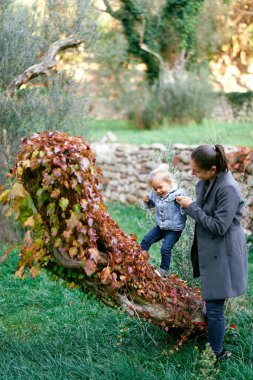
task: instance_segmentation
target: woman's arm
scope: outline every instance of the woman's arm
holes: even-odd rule
[[[238,208],[240,202],[240,198],[236,190],[231,184],[220,189],[217,195],[217,202],[215,206],[214,216],[208,216],[199,206],[196,202],[194,202],[187,197],[183,197],[180,199],[178,201],[181,206],[186,208],[186,214],[190,216],[204,229],[209,232],[215,235],[219,236],[223,236],[227,231],[231,225]]]

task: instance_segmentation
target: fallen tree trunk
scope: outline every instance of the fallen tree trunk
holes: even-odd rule
[[[45,132],[33,135],[28,139],[23,139],[12,174],[14,181],[11,189],[4,191],[1,196],[2,202],[12,207],[13,211],[26,229],[17,275],[21,277],[25,276],[25,268],[29,267],[31,276],[36,276],[43,267],[59,277],[67,281],[73,286],[80,286],[85,290],[90,291],[103,301],[111,306],[121,306],[128,314],[143,317],[149,321],[166,329],[170,327],[182,328],[188,331],[203,330],[203,304],[198,290],[187,287],[186,283],[173,274],[164,280],[156,274],[153,266],[148,263],[149,254],[141,249],[134,235],[127,236],[123,233],[116,222],[110,217],[98,189],[98,175],[102,173],[95,166],[95,157],[86,141],[79,137],[69,137],[63,132]],[[30,196],[35,207],[31,206]]]

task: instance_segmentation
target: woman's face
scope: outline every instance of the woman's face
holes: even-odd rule
[[[192,175],[194,175],[200,179],[203,180],[211,180],[216,176],[217,172],[216,166],[212,166],[209,170],[202,169],[197,165],[193,159],[190,162],[192,170]]]

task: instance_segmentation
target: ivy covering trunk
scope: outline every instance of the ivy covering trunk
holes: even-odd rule
[[[191,332],[203,331],[205,327],[202,301],[198,289],[189,288],[185,282],[173,274],[164,280],[156,274],[155,269],[148,261],[150,255],[141,249],[134,235],[127,236],[109,215],[98,188],[98,176],[102,173],[95,165],[95,157],[86,140],[80,137],[69,137],[63,132],[44,132],[40,134],[33,134],[29,139],[24,138],[11,175],[11,185],[7,188],[3,188],[0,199],[5,205],[8,214],[15,217],[25,229],[22,249],[16,276],[24,278],[28,271],[32,277],[37,276],[43,268],[49,271],[56,277],[67,281],[70,287],[79,287],[84,291],[89,291],[108,305],[115,307],[119,306],[132,316],[142,317],[166,330],[170,328],[178,328],[183,331],[179,342],[179,346]]]

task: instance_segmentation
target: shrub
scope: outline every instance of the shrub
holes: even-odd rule
[[[165,117],[172,121],[183,122],[195,121],[199,124],[204,118],[209,117],[213,106],[214,93],[208,80],[205,71],[200,71],[198,74],[184,71],[179,71],[175,74],[173,82],[164,86],[161,91],[161,103],[164,111]]]
[[[224,94],[228,102],[232,109],[233,115],[235,119],[247,120],[251,121],[252,117],[253,105],[253,92],[251,91],[250,91],[242,93],[240,92],[236,92],[226,93]]]
[[[174,123],[188,123],[194,121],[199,123],[205,118],[209,118],[214,105],[215,95],[207,78],[207,73],[203,70],[198,73],[188,72],[184,70],[180,70],[170,75],[165,73],[164,79],[157,83],[148,91],[143,96],[138,89],[134,96],[135,101],[133,103],[131,112],[129,113],[130,119],[135,119],[136,127],[141,126],[146,129],[150,129],[161,125],[164,120]]]

